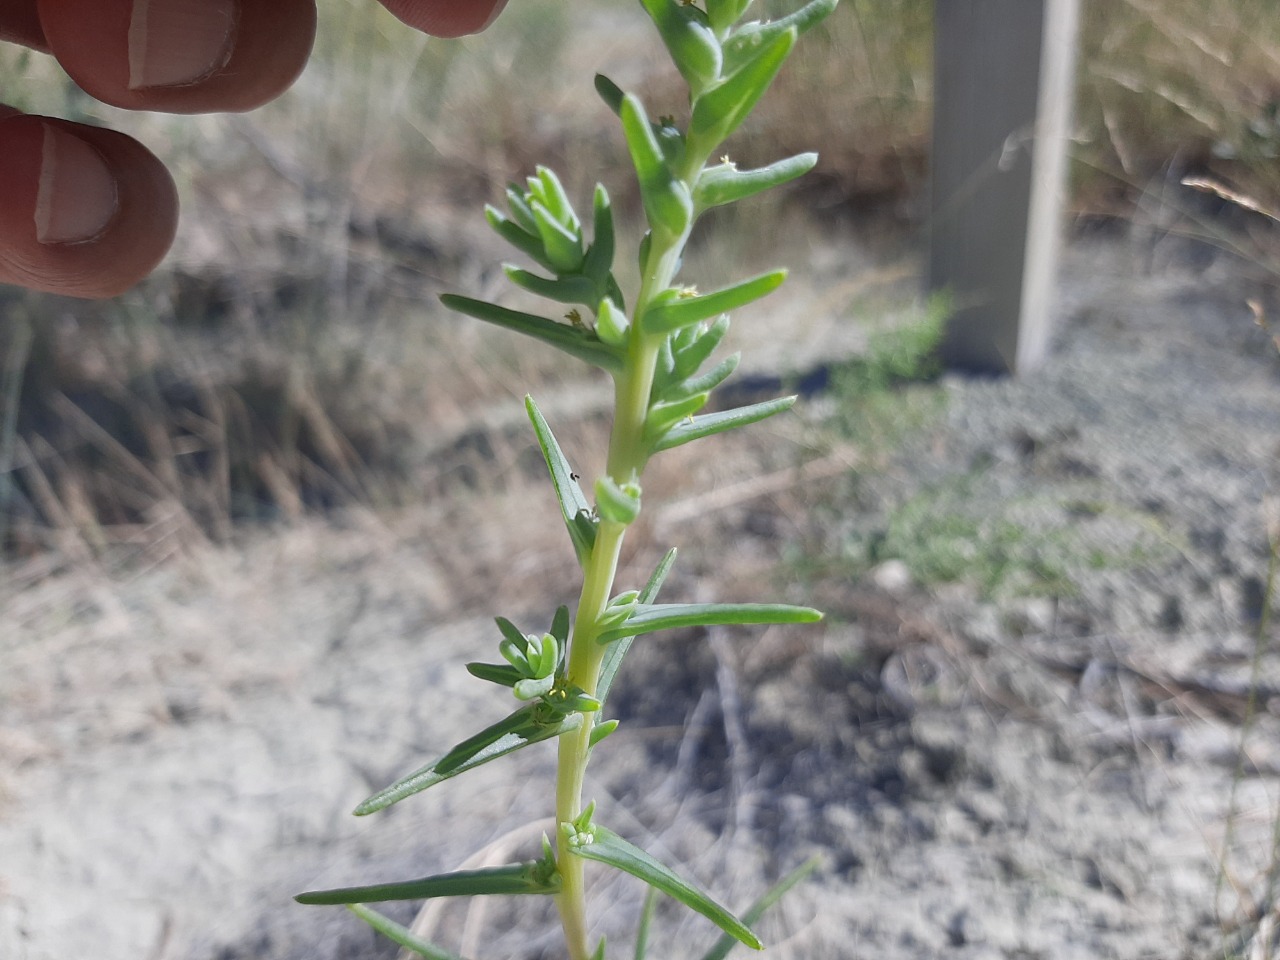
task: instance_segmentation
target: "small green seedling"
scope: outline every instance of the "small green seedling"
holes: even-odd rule
[[[580,218],[556,173],[544,167],[506,191],[506,210],[486,208],[489,225],[533,266],[507,266],[510,282],[555,304],[541,316],[450,293],[441,299],[453,310],[537,340],[605,371],[614,381],[616,402],[605,470],[587,494],[533,398],[526,398],[527,412],[583,579],[575,612],[559,607],[548,630],[527,633],[505,618],[497,618],[499,662],[470,662],[469,673],[509,691],[519,703],[509,715],[359,804],[356,815],[370,815],[423,790],[540,741],[557,740],[556,836],[529,862],[417,879],[301,894],[302,904],[344,904],[380,932],[423,958],[457,960],[366,905],[385,901],[499,894],[552,896],[558,905],[569,960],[604,960],[604,943],[592,946],[586,914],[586,863],[593,861],[632,875],[712,921],[724,934],[704,956],[718,960],[736,943],[763,948],[749,924],[813,865],[788,877],[740,918],[644,851],[597,821],[594,804],[582,802],[585,771],[592,751],[619,723],[602,715],[621,661],[636,637],[672,628],[814,622],[822,616],[815,609],[774,603],[661,604],[657,598],[676,556],[671,549],[641,588],[615,592],[615,577],[625,535],[643,509],[642,476],[650,459],[663,451],[763,420],[791,408],[794,396],[703,414],[713,390],[735,371],[736,355],[703,369],[729,329],[728,313],[778,289],[787,274],[775,270],[705,294],[676,280],[690,233],[701,214],[793,180],[813,168],[818,157],[810,152],[752,170],[742,170],[722,155],[722,144],[741,124],[779,72],[800,35],[832,13],[838,0],[815,0],[780,20],[741,22],[752,0],[640,0],[689,90],[688,117],[651,119],[639,98],[598,75],[595,89],[618,117],[639,186],[648,229],[638,241],[639,288],[628,298],[614,274],[618,246],[608,192],[596,186],[589,216]],[[651,897],[642,915],[635,956],[643,959],[654,905]]]

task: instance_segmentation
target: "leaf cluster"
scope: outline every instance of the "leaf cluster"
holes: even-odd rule
[[[454,294],[442,297],[447,307],[534,339],[607,372],[617,382],[618,416],[628,426],[611,441],[609,470],[586,492],[537,403],[526,396],[526,408],[585,584],[595,584],[572,624],[568,607],[558,607],[547,631],[526,633],[505,617],[496,618],[498,661],[466,664],[472,676],[511,690],[520,707],[362,802],[354,812],[364,816],[524,747],[570,734],[570,746],[584,757],[619,725],[602,714],[622,660],[636,638],[666,629],[813,622],[822,616],[815,609],[775,603],[663,603],[657,598],[677,555],[669,550],[642,588],[610,595],[623,533],[642,511],[641,471],[653,454],[773,416],[791,407],[794,396],[703,414],[715,389],[734,374],[739,357],[711,360],[729,329],[729,313],[771,294],[785,281],[785,271],[771,271],[704,294],[675,280],[693,222],[706,211],[791,181],[815,166],[816,154],[800,154],[754,170],[740,170],[729,159],[708,162],[749,113],[786,61],[799,35],[829,15],[838,0],[815,0],[780,21],[739,23],[751,0],[640,0],[690,90],[687,120],[649,117],[641,101],[601,75],[595,89],[617,115],[640,189],[649,229],[637,247],[641,281],[630,305],[614,275],[617,242],[608,192],[596,185],[588,231],[555,173],[545,166],[506,190],[506,210],[486,207],[487,222],[533,267],[505,266],[511,283],[566,310],[559,319]],[[593,804],[569,822],[559,823],[558,848],[544,838],[542,858],[518,864],[300,895],[303,903],[346,904],[376,929],[424,957],[458,960],[363,904],[389,900],[485,894],[561,894],[567,898],[574,873],[563,873],[556,856],[595,860],[630,874],[713,921],[730,941],[761,948],[746,922],[636,846],[594,821]],[[706,957],[717,960],[729,949],[721,940]],[[603,960],[603,942],[592,956]]]
[[[764,419],[791,407],[789,398],[699,417],[713,390],[733,374],[738,362],[736,354],[702,370],[728,329],[728,313],[770,294],[785,281],[786,271],[773,271],[703,295],[683,285],[649,292],[631,313],[612,270],[616,244],[611,206],[604,186],[595,186],[591,241],[554,171],[539,166],[525,187],[508,185],[506,213],[491,206],[485,211],[492,229],[546,273],[507,265],[506,274],[517,286],[556,303],[573,306],[559,320],[453,294],[442,297],[447,307],[529,336],[618,376],[624,373],[625,356],[639,338],[655,338],[660,352],[643,437],[648,455]],[[706,162],[738,127],[770,85],[802,33],[831,14],[838,0],[816,0],[780,20],[736,25],[750,0],[711,2],[702,7],[682,0],[641,0],[678,69],[690,87],[690,113],[683,127],[673,117],[649,118],[641,101],[604,76],[596,76],[596,91],[619,117],[650,228],[638,250],[642,278],[653,274],[652,251],[678,245],[705,210],[747,198],[801,176],[816,164],[817,154],[803,153],[754,170],[741,170],[726,157],[713,165]],[[600,507],[619,505],[612,488],[596,491]],[[636,504],[623,504],[618,514],[632,513]]]

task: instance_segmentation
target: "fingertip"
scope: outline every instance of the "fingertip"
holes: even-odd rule
[[[177,220],[177,193],[171,177],[160,162],[139,143],[117,132],[45,117],[18,115],[0,119],[0,280],[40,291],[89,298],[106,298],[123,292],[147,275],[162,259],[174,239]]]
[[[480,32],[491,24],[506,6],[507,0],[381,0],[384,6],[400,20],[433,36],[444,38],[455,38]]]
[[[185,113],[246,111],[272,100],[289,87],[305,67],[314,42],[316,26],[315,0],[39,0],[40,21],[54,55],[79,86],[99,100],[127,109]]]
[[[0,40],[17,43],[44,52],[48,52],[48,46],[39,21],[35,0],[0,0]]]

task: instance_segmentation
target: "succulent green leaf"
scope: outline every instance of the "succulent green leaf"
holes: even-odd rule
[[[692,420],[694,414],[706,404],[709,396],[705,393],[700,393],[678,400],[652,404],[647,412],[643,438],[645,443],[651,447],[658,442],[676,425],[683,421],[688,422]]]
[[[598,520],[587,508],[577,513],[568,525],[568,531],[575,548],[576,553],[581,563],[585,564],[587,558],[594,547],[596,535],[598,530]]]
[[[506,241],[545,268],[554,272],[555,268],[548,259],[541,239],[534,233],[528,233],[516,223],[504,216],[492,206],[486,206],[486,218],[491,227]]]
[[[814,857],[786,876],[771,888],[746,911],[742,915],[743,922],[749,925],[756,923],[770,907],[779,901],[782,897],[816,869],[821,863],[820,858]],[[723,960],[735,944],[735,940],[727,934],[721,937],[701,960]]]
[[[558,642],[563,650],[568,640],[571,621],[568,606],[560,605],[555,612],[549,632]]]
[[[674,170],[682,169],[684,160],[686,143],[685,137],[669,118],[653,125],[653,131],[669,167]]]
[[[603,630],[610,629],[622,623],[633,611],[638,601],[638,592],[630,591],[610,600],[603,611],[599,614],[596,620],[597,629]]]
[[[681,236],[692,221],[692,200],[686,185],[675,178],[670,169],[642,105],[637,97],[628,93],[622,101],[621,116],[624,134],[637,175],[643,204],[651,229],[660,230],[671,236]]]
[[[593,333],[559,322],[455,294],[443,294],[440,299],[446,307],[480,320],[532,337],[589,363],[611,372],[619,372],[623,366],[620,351],[602,342]]]
[[[626,307],[626,302],[619,284],[611,273],[607,279],[605,297],[609,299],[622,310],[625,311]]]
[[[463,960],[458,955],[430,943],[418,937],[407,928],[368,907],[358,904],[349,904],[348,908],[376,931],[387,937],[399,945],[429,960]]]
[[[606,938],[603,934],[600,940],[592,954],[590,960],[606,960]]]
[[[816,165],[819,156],[815,153],[804,153],[775,163],[765,167],[751,170],[739,170],[732,162],[724,162],[707,168],[699,175],[693,194],[695,206],[699,211],[744,199],[797,178],[808,172]]]
[[[523,647],[507,639],[503,639],[499,644],[499,652],[508,663],[524,677],[529,676],[530,668],[527,651],[527,647]]]
[[[796,399],[793,395],[729,410],[694,417],[691,422],[677,423],[653,445],[653,453],[670,449],[688,442],[761,421],[791,408]]]
[[[760,299],[778,288],[786,280],[787,270],[779,270],[760,275],[708,294],[675,297],[657,302],[645,312],[642,321],[643,329],[649,333],[668,333],[724,313]]]
[[[504,272],[513,283],[539,296],[562,303],[594,306],[598,296],[596,284],[585,276],[579,275],[569,275],[554,279],[545,278],[513,265],[504,265]]]
[[[596,528],[590,505],[547,422],[531,396],[526,396],[526,407],[547,466],[562,514],[581,561],[584,562],[594,544]]]
[[[535,700],[545,696],[554,688],[556,678],[553,674],[539,678],[529,678],[523,679],[514,685],[513,692],[518,699],[525,701]]]
[[[675,331],[667,342],[675,352],[682,351],[688,349],[699,337],[705,328],[691,326]]]
[[[677,68],[695,95],[719,77],[722,59],[720,43],[707,20],[706,14],[696,6],[673,0],[642,0],[643,5],[653,21]]]
[[[550,168],[541,165],[536,168],[537,178],[541,188],[538,192],[542,203],[550,214],[571,233],[581,235],[580,222],[558,177]]]
[[[525,635],[508,619],[500,616],[495,618],[495,623],[503,637],[523,653],[527,651],[528,641]]]
[[[619,722],[616,718],[611,720],[603,721],[594,725],[589,736],[589,746],[593,747],[614,732],[619,727]]]
[[[513,687],[526,676],[516,667],[503,664],[491,664],[479,662],[470,662],[465,665],[468,672],[477,678],[508,687]]]
[[[615,254],[615,232],[611,205],[608,194],[603,185],[597,184],[593,196],[593,233],[592,242],[586,254],[581,272],[597,285],[597,291],[608,286]]]
[[[641,509],[641,489],[636,483],[619,484],[607,475],[596,480],[595,491],[598,512],[602,519],[626,525],[634,521]]]
[[[740,125],[772,82],[794,46],[797,34],[793,28],[781,32],[770,41],[766,41],[752,59],[725,80],[702,95],[694,102],[689,127],[688,138],[695,155],[708,156]]]
[[[580,726],[583,721],[582,714],[575,713],[544,721],[537,711],[540,703],[523,707],[505,718],[459,744],[443,756],[401,779],[362,802],[353,812],[359,817],[381,810],[439,783],[530,745],[557,737]]]
[[[603,101],[615,115],[620,115],[623,101],[625,94],[613,81],[601,74],[596,74],[594,80],[595,89]]]
[[[612,866],[640,879],[710,920],[727,933],[753,949],[763,949],[763,944],[745,924],[707,894],[687,882],[643,850],[604,827],[592,823],[589,833],[593,840],[577,845],[566,845],[570,854]]]
[[[538,232],[535,220],[526,195],[516,184],[508,184],[505,192],[512,217],[521,228],[533,236]]]
[[[664,392],[663,400],[672,401],[688,396],[699,394],[707,394],[726,380],[736,369],[740,361],[740,354],[736,353],[726,358],[705,374],[690,378],[680,383],[673,385]]]
[[[626,346],[629,332],[629,322],[627,317],[611,298],[606,297],[600,301],[596,313],[596,327],[597,335],[605,342],[612,346],[621,348]]]
[[[577,688],[572,688],[565,691],[565,698],[557,709],[577,711],[575,715],[600,711],[602,705],[598,698],[589,695]]]
[[[702,331],[696,326],[684,327],[674,337],[677,348],[674,352],[673,367],[673,375],[676,380],[682,380],[689,377],[696,372],[720,343],[730,327],[730,317],[726,314],[721,316],[713,323]],[[681,346],[681,341],[685,336],[690,336],[690,342],[685,346]]]
[[[608,643],[620,637],[641,635],[666,629],[724,625],[745,625],[811,623],[822,619],[822,614],[815,609],[785,604],[759,603],[710,603],[706,604],[639,604],[624,622],[604,633],[600,638],[600,643]]]
[[[718,36],[723,37],[737,20],[743,15],[750,4],[751,0],[706,0],[706,8],[710,25]]]
[[[730,75],[749,62],[756,53],[783,33],[794,28],[799,36],[826,19],[836,8],[839,0],[813,0],[809,4],[787,16],[771,22],[753,22],[745,25],[725,41],[723,46],[724,74]]]
[[[309,905],[338,905],[484,895],[556,894],[560,887],[558,874],[548,875],[540,861],[528,862],[474,870],[458,871],[398,882],[309,892],[298,895],[294,898],[299,903]]]
[[[542,638],[539,660],[537,667],[537,677],[554,676],[560,665],[563,648],[558,640],[551,634],[545,634]]]
[[[535,200],[530,205],[537,225],[539,237],[543,243],[547,258],[559,273],[575,273],[582,267],[584,259],[584,247],[581,232],[565,225],[539,201]]]
[[[606,701],[619,668],[633,641],[634,637],[626,636],[618,639],[609,645],[602,659],[596,694],[602,704]],[[677,548],[671,548],[657,565],[643,588],[637,593],[637,604],[651,604],[655,602],[662,586],[674,563],[677,555]]]

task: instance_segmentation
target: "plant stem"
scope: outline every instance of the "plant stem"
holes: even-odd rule
[[[651,249],[635,308],[626,365],[615,382],[615,415],[610,437],[607,473],[618,484],[640,479],[648,454],[643,435],[661,338],[643,332],[640,321],[654,296],[671,285],[689,230]],[[626,525],[602,520],[584,575],[569,652],[567,682],[594,696],[606,647],[598,643],[599,623],[611,596],[626,529]],[[590,960],[585,907],[585,860],[568,853],[566,836],[561,831],[557,837],[561,889],[556,899],[571,960]],[[559,739],[556,803],[556,819],[559,824],[572,822],[582,811],[582,791],[589,754],[593,723],[589,714],[587,723]]]

